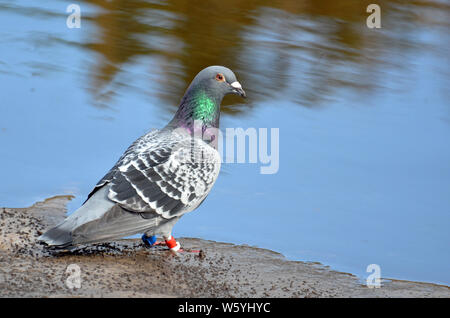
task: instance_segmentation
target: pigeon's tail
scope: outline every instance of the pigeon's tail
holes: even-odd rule
[[[104,242],[116,240],[124,237],[146,232],[158,226],[161,218],[156,214],[152,214],[150,218],[144,218],[140,213],[130,212],[121,208],[117,203],[100,218],[84,224],[78,227],[72,232],[73,244],[82,244]]]
[[[104,186],[95,193],[86,203],[73,213],[63,222],[40,236],[38,240],[54,248],[69,248],[79,244],[105,242],[148,231],[158,227],[164,222],[159,215],[151,213],[147,213],[143,216],[139,213],[129,212],[107,198],[108,187]]]
[[[116,204],[105,213],[101,218],[93,220],[77,226],[73,220],[68,219],[64,222],[48,231],[38,238],[39,240],[54,248],[61,248],[66,249],[81,244],[105,242],[116,240],[128,236],[149,231],[157,227],[160,217],[156,216],[152,218],[147,219],[143,217],[138,213],[130,212],[126,211]]]
[[[65,223],[61,223],[61,224],[51,229],[42,235],[37,239],[42,242],[43,242],[49,246],[61,248],[65,248],[72,245],[72,236],[70,230],[70,229],[64,227]]]

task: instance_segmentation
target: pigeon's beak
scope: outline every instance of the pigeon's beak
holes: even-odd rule
[[[234,82],[229,85],[232,87],[233,91],[233,93],[239,95],[244,98],[246,98],[246,94],[244,90],[242,88],[241,84],[237,81]]]

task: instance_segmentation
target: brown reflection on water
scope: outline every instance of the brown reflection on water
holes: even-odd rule
[[[94,94],[99,94],[119,73],[123,71],[140,56],[155,56],[163,67],[158,73],[158,80],[165,89],[157,92],[160,97],[175,107],[192,78],[205,66],[217,64],[228,66],[237,73],[250,98],[246,106],[239,108],[224,108],[228,112],[238,112],[254,106],[254,101],[269,97],[293,100],[303,106],[318,106],[333,97],[337,89],[345,88],[361,93],[369,93],[381,85],[379,80],[385,69],[405,67],[401,59],[391,58],[397,54],[402,55],[411,50],[424,49],[415,34],[415,30],[423,26],[441,28],[448,28],[449,5],[443,2],[423,1],[377,1],[382,9],[382,29],[374,30],[366,28],[366,6],[374,1],[349,0],[345,1],[318,0],[294,1],[255,1],[223,0],[206,1],[178,0],[155,2],[136,0],[109,1],[99,0],[87,0],[100,8],[98,15],[91,20],[95,25],[89,38],[87,47],[101,55],[90,71],[92,82],[91,89]],[[241,103],[231,96],[226,98],[226,104]],[[118,82],[118,86],[131,84]],[[146,72],[152,72],[149,66]]]

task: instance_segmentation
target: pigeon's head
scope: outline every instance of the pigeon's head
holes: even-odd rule
[[[230,94],[235,94],[245,98],[246,96],[245,92],[242,88],[241,84],[237,80],[235,75],[230,69],[223,66],[211,66],[206,68],[199,72],[193,80],[188,90],[199,88],[206,91],[212,95],[216,95],[222,99],[225,95]]]
[[[237,80],[235,74],[228,68],[221,66],[211,66],[204,69],[197,74],[191,83],[182,99],[178,111],[169,126],[179,126],[188,127],[191,131],[192,123],[196,121],[200,121],[203,127],[218,127],[220,114],[220,105],[224,96],[228,94],[234,94],[239,95],[245,98],[246,94],[241,85]]]

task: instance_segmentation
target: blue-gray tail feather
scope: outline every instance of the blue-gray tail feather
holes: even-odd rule
[[[146,213],[145,218],[141,214],[127,211],[116,204],[99,218],[75,227],[69,218],[66,221],[44,233],[39,239],[47,245],[56,248],[65,248],[81,244],[105,242],[116,240],[124,237],[146,232],[155,228],[160,224],[164,222],[159,215],[152,213]]]

